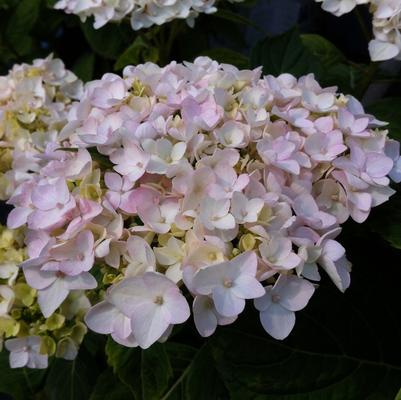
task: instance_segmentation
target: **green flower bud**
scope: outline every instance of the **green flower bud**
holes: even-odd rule
[[[59,329],[63,326],[65,321],[65,317],[62,315],[57,313],[53,313],[46,321],[45,324],[48,330],[53,331]]]
[[[17,299],[21,301],[25,306],[30,307],[33,303],[36,296],[36,290],[32,288],[28,285],[25,283],[17,283],[14,287],[14,291]]]
[[[45,355],[51,356],[55,354],[56,350],[56,342],[49,336],[42,336],[41,339],[40,354]]]
[[[74,360],[78,353],[78,347],[76,343],[70,338],[66,337],[61,340],[57,343],[56,356],[56,357],[63,358],[69,360]]]
[[[247,251],[251,250],[255,247],[256,241],[255,236],[250,233],[244,234],[246,235],[241,236],[239,243],[239,248],[243,251]]]
[[[11,337],[15,336],[19,333],[20,327],[20,323],[11,318],[6,316],[2,316],[4,317],[0,317],[0,336]]]
[[[81,322],[77,322],[75,326],[73,328],[71,333],[71,337],[74,341],[75,343],[80,344],[81,344],[87,332],[87,328],[86,325]]]

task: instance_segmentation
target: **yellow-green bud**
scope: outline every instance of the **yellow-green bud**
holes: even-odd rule
[[[42,338],[41,336],[40,354],[45,355],[51,356],[55,354],[56,349],[56,345],[55,340],[48,336],[43,336]]]
[[[32,305],[34,301],[36,294],[36,290],[32,288],[28,285],[25,283],[17,283],[14,287],[14,291],[17,299],[21,301],[24,305],[28,307]]]
[[[11,318],[4,316],[5,317],[0,317],[0,336],[11,337],[15,336],[19,333],[20,327],[20,323]]]
[[[65,321],[65,317],[62,315],[57,313],[53,313],[46,321],[45,324],[48,330],[53,331],[57,329],[59,329],[63,326]]]
[[[72,329],[71,336],[75,343],[80,344],[81,344],[87,332],[87,328],[86,325],[81,322],[77,322]]]
[[[240,250],[244,251],[248,251],[253,249],[255,247],[256,241],[255,236],[250,233],[248,233],[240,237],[239,246]]]

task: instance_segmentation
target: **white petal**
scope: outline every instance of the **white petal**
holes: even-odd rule
[[[43,314],[45,318],[48,318],[62,303],[68,295],[70,291],[66,288],[62,279],[57,279],[52,285],[45,289],[38,291],[38,303]]]
[[[292,330],[295,324],[295,313],[286,309],[278,304],[272,304],[267,310],[260,313],[260,319],[263,327],[274,339],[282,340],[288,336]]]

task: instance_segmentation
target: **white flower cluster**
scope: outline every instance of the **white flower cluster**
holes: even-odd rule
[[[45,59],[37,59],[31,64],[24,64],[14,65],[6,76],[0,76],[0,199],[6,200],[20,182],[26,179],[30,172],[34,172],[36,167],[33,158],[36,153],[43,151],[48,143],[58,141],[57,135],[66,122],[66,116],[72,101],[77,99],[82,95],[83,89],[82,82],[70,71],[66,69],[62,61],[49,56]]]
[[[374,38],[369,42],[369,50],[372,61],[382,61],[395,58],[401,61],[401,0],[315,0],[322,3],[322,8],[326,11],[338,16],[348,13],[354,9],[357,5],[370,3],[370,8],[373,18],[372,22]]]
[[[64,10],[66,13],[78,15],[83,22],[90,16],[94,16],[94,26],[96,29],[100,28],[111,21],[120,21],[126,17],[130,18],[133,30],[137,30],[155,25],[161,25],[176,19],[186,19],[189,25],[193,26],[195,18],[201,13],[209,14],[217,11],[215,4],[216,0],[59,0],[56,4],[54,8]],[[239,2],[244,0],[228,0],[231,2]]]

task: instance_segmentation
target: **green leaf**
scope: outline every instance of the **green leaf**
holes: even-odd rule
[[[21,56],[29,54],[34,46],[34,41],[29,35],[39,16],[39,12],[41,3],[41,0],[22,0],[16,8],[7,25],[6,33],[6,37],[16,52]]]
[[[303,34],[300,35],[303,45],[316,57],[317,57],[324,66],[325,67],[331,67],[339,63],[346,61],[346,58],[342,52],[332,43],[323,37],[319,35],[315,34]]]
[[[111,339],[109,339],[106,346],[106,353],[108,360],[108,364],[112,367],[114,372],[131,390],[137,400],[160,400],[163,394],[168,388],[168,384],[173,373],[169,359],[163,344],[157,343],[153,344],[149,349],[143,350],[136,348],[129,349],[116,343]]]
[[[79,78],[85,82],[89,81],[93,79],[95,60],[95,54],[91,53],[84,53],[78,58],[73,67],[73,71]]]
[[[119,70],[123,69],[126,65],[136,65],[145,61],[157,63],[159,60],[159,51],[156,47],[152,47],[147,44],[141,36],[138,36],[135,40],[118,58],[114,66],[114,70]]]
[[[133,394],[131,392],[128,386],[121,382],[111,369],[106,369],[99,377],[95,385],[89,400],[134,400]]]
[[[0,369],[1,373],[0,384],[0,393],[4,393],[10,395],[16,400],[26,400],[28,396],[33,396],[38,391],[42,384],[47,370],[38,370],[25,368],[11,369],[9,365],[9,356],[8,352],[4,351],[0,353]]]
[[[377,233],[393,247],[401,250],[401,193],[399,192],[390,198],[388,202],[373,210],[371,215],[366,223],[373,231]]]
[[[318,60],[306,46],[302,43],[298,29],[295,28],[285,33],[274,37],[268,37],[256,44],[251,53],[251,66],[256,67],[262,65],[265,74],[278,75],[282,73],[290,73],[298,77],[311,72],[320,73],[321,66]]]
[[[186,380],[185,391],[187,397],[185,398],[192,400],[201,400],[205,399],[212,400],[227,398],[226,393],[226,389],[217,370],[215,368],[213,356],[211,352],[211,347],[207,342],[200,350],[192,362],[191,367]]]
[[[227,9],[220,9],[215,13],[212,16],[217,17],[234,23],[243,25],[251,27],[261,32],[264,32],[262,28],[258,25],[248,18],[240,14],[231,11]]]
[[[387,129],[389,129],[389,135],[390,137],[401,141],[401,98],[386,98],[379,101],[367,107],[367,111],[372,114],[378,119],[389,122]]]
[[[401,380],[401,343],[399,339],[401,330],[401,309],[399,305],[399,283],[401,279],[399,264],[400,252],[386,246],[364,228],[355,223],[351,232],[347,227],[339,240],[347,250],[347,255],[353,263],[352,283],[350,289],[344,294],[340,292],[325,277],[305,310],[296,313],[297,324],[289,337],[283,341],[274,340],[261,328],[257,312],[248,309],[234,325],[219,330],[215,340],[211,342],[215,364],[224,381],[232,400],[379,400],[393,399],[399,389]],[[363,236],[354,235],[355,230]]]
[[[107,24],[103,27],[99,29],[94,29],[92,25],[93,21],[89,20],[84,23],[81,23],[81,27],[87,41],[93,50],[94,52],[107,59],[115,60],[124,49],[125,43],[125,37],[119,25],[113,24]]]
[[[88,400],[90,396],[93,387],[99,374],[98,366],[94,358],[91,358],[85,350],[81,348],[79,355],[75,360],[71,361],[56,358],[51,365],[46,381],[44,390],[49,400],[58,400],[62,399],[75,400]]]
[[[248,57],[247,57],[242,54],[227,48],[214,48],[207,50],[203,51],[201,55],[209,57],[221,63],[225,63],[234,65],[240,69],[245,69],[249,68],[250,61]]]
[[[401,400],[401,389],[400,389],[394,400]]]

